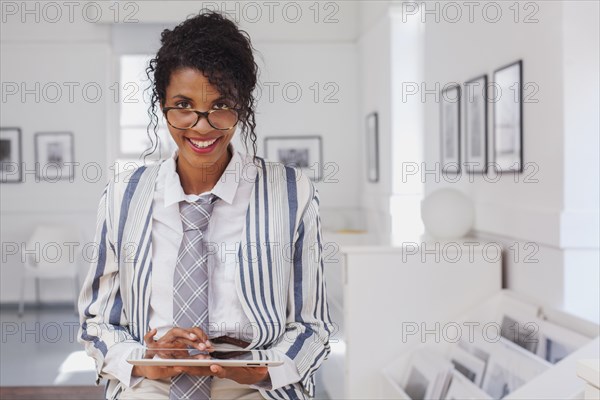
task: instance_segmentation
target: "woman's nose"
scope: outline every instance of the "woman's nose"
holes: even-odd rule
[[[207,117],[208,116],[201,116],[199,120],[195,126],[191,128],[193,130],[201,134],[206,134],[210,132],[215,129],[209,124]]]

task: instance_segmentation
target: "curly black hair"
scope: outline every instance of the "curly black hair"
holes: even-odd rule
[[[147,133],[151,141],[151,145],[144,153],[144,159],[155,151],[159,143],[157,132],[159,119],[156,111],[165,102],[166,90],[172,73],[181,68],[193,68],[203,73],[220,94],[235,101],[239,112],[239,122],[244,146],[248,152],[248,135],[253,145],[253,160],[256,161],[257,141],[254,106],[256,102],[253,94],[258,78],[258,66],[254,60],[253,49],[249,35],[245,31],[238,29],[236,23],[218,11],[202,9],[198,15],[190,17],[171,30],[165,28],[161,35],[161,47],[146,69],[146,74],[150,82],[151,97],[148,112],[150,119],[147,129]]]

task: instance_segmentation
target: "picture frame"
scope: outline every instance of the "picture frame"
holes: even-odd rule
[[[463,351],[479,360],[483,363],[483,369],[481,378],[479,380],[479,385],[480,387],[485,376],[488,364],[489,364],[490,356],[489,350],[482,346],[478,346],[475,342],[468,342],[462,338],[458,344],[457,348],[461,349]]]
[[[457,371],[453,371],[451,383],[445,396],[445,400],[464,400],[468,399],[477,400],[493,399],[490,396],[460,373]]]
[[[577,349],[572,347],[567,343],[563,342],[556,338],[550,336],[542,335],[540,339],[540,346],[538,346],[538,355],[545,360],[553,364],[555,364],[560,361],[571,353]]]
[[[523,77],[522,59],[494,70],[494,88],[496,92],[493,97],[494,111],[493,121],[494,131],[493,147],[494,167],[499,171],[510,171],[523,173],[523,104],[522,97],[523,89],[522,75]]]
[[[474,340],[468,343],[469,347],[479,349],[479,353],[487,355],[486,366],[481,386],[483,390],[495,399],[501,398],[507,394],[512,392],[524,384],[551,367],[551,364],[517,344],[500,335],[497,339],[491,340],[487,338],[481,328],[475,328],[473,336]]]
[[[501,398],[517,389],[530,380],[537,376],[551,367],[551,364],[525,349],[501,336],[498,342],[492,343],[491,357],[482,385],[482,389],[494,398]]]
[[[366,116],[365,126],[366,130],[366,148],[367,152],[366,156],[367,164],[367,178],[368,182],[375,183],[379,181],[379,131],[378,112],[372,112]]]
[[[466,168],[469,173],[486,173],[488,164],[488,96],[487,92],[488,84],[488,79],[487,74],[485,74],[467,81],[464,85],[465,113],[465,130],[464,134],[465,150],[465,164]]]
[[[0,183],[21,183],[23,179],[22,172],[22,133],[20,128],[14,127],[0,127]]]
[[[410,362],[410,366],[405,373],[401,386],[406,394],[413,399],[420,399],[440,398],[446,392],[451,374],[453,370],[453,365],[440,354],[421,347],[411,355]]]
[[[265,137],[264,143],[265,147],[265,158],[274,161],[279,162],[287,166],[292,166],[298,168],[302,174],[307,174],[313,182],[322,180],[323,170],[322,139],[320,135],[307,135],[305,136],[275,136]]]
[[[539,324],[534,320],[528,320],[512,313],[507,313],[503,315],[500,326],[500,333],[502,337],[520,347],[534,354],[536,354],[539,341],[539,331],[538,333]]]
[[[518,375],[512,373],[509,367],[500,362],[497,362],[495,358],[492,358],[482,386],[483,391],[495,399],[501,399],[523,385],[526,381]]]
[[[74,177],[74,136],[72,132],[37,132],[35,135],[35,155],[36,175],[38,179],[53,181],[65,180],[66,179],[72,180]]]
[[[477,386],[481,386],[486,366],[486,361],[468,352],[464,349],[456,345],[452,350],[450,357],[450,361],[453,365],[455,370],[461,374],[467,379]]]
[[[539,327],[539,343],[536,354],[541,358],[554,365],[570,354],[590,341],[591,339],[578,333],[544,320],[539,320],[537,323]]]
[[[461,173],[461,136],[460,132],[461,128],[460,117],[461,89],[459,85],[452,85],[444,88],[441,92],[440,109],[440,147],[441,155],[440,159],[442,172],[447,173]]]

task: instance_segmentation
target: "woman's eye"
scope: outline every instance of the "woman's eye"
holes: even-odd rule
[[[186,101],[177,102],[175,106],[179,108],[190,108],[190,104]]]
[[[215,105],[213,107],[216,109],[231,108],[228,103],[222,102],[218,102],[220,103],[215,103]]]

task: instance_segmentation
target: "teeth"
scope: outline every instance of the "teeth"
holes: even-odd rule
[[[205,148],[210,146],[218,139],[215,139],[211,141],[199,141],[191,139],[189,139],[196,147],[201,148]]]

